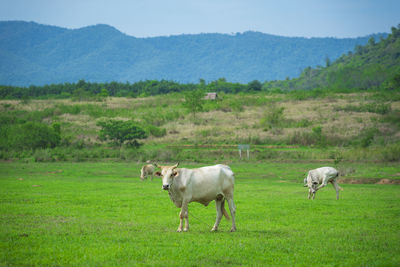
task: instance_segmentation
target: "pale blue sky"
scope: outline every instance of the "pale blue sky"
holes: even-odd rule
[[[196,33],[233,33],[253,30],[276,35],[310,37],[357,37],[379,32],[390,32],[390,27],[400,24],[400,0],[253,0],[86,0],[0,0],[0,20],[17,20],[34,21],[39,23],[70,28],[78,28],[101,23],[108,24],[129,35],[140,37],[159,36]]]

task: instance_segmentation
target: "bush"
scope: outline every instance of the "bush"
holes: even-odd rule
[[[294,132],[293,134],[289,136],[287,143],[290,144],[296,144],[304,146],[307,146],[315,144],[315,138],[312,133],[308,132]]]
[[[383,152],[383,159],[386,161],[390,161],[394,162],[395,161],[399,161],[400,159],[400,145],[398,144],[396,145],[390,146],[386,148]]]
[[[361,112],[366,112],[375,113],[383,115],[390,113],[392,109],[390,104],[378,103],[365,103],[367,104],[355,105],[348,105],[344,107],[336,107],[335,110],[338,111],[343,110],[341,111]]]
[[[317,127],[312,128],[312,132],[313,136],[314,137],[316,142],[315,144],[323,147],[327,145],[326,135],[325,137],[322,132],[322,128],[321,126],[317,126]]]
[[[125,142],[129,144],[134,147],[138,147],[140,145],[137,141],[137,139],[142,139],[147,138],[147,134],[136,122],[132,121],[108,120],[110,121],[100,121],[96,124],[102,128],[99,133],[100,140],[109,140],[116,144],[120,146]]]
[[[70,105],[60,104],[55,106],[57,111],[61,114],[69,114],[76,115],[80,113],[81,111],[81,106],[79,105]]]
[[[27,123],[12,125],[4,125],[1,127],[0,134],[3,140],[0,144],[3,148],[29,149],[46,148],[52,148],[58,145],[61,139],[59,130],[60,130],[57,126],[51,127],[43,123],[37,122],[25,122]]]
[[[264,114],[264,115],[260,121],[260,126],[266,130],[276,127],[280,127],[285,122],[284,111],[284,107],[279,107],[274,104],[271,103],[268,107]]]
[[[293,134],[289,136],[287,143],[290,144],[296,144],[306,146],[312,145],[316,145],[321,147],[325,147],[327,144],[327,137],[323,134],[321,125],[316,127],[312,128],[312,132],[296,132]]]
[[[380,132],[377,129],[373,128],[369,128],[364,130],[356,137],[351,141],[351,143],[353,146],[357,146],[365,148],[369,147],[372,143],[374,139],[376,134]]]
[[[164,128],[160,128],[152,125],[148,125],[146,131],[147,129],[147,132],[151,135],[155,137],[162,137],[166,135],[166,129]]]
[[[55,161],[55,160],[50,150],[46,149],[39,149],[41,150],[36,150],[33,155],[35,162],[50,162]]]

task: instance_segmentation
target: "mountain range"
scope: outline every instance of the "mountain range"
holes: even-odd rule
[[[211,81],[223,78],[232,82],[247,83],[254,80],[264,81],[282,79],[299,76],[303,69],[325,64],[328,59],[333,61],[358,46],[366,44],[371,37],[379,40],[388,34],[376,34],[355,38],[317,38],[285,37],[250,31],[242,33],[230,34],[207,33],[145,38],[138,38],[127,35],[108,25],[100,24],[77,29],[70,29],[22,21],[0,21],[0,84],[18,86],[41,85],[54,83],[75,82],[82,79],[92,82],[134,82],[142,80],[170,80],[186,83],[196,83],[201,79]]]

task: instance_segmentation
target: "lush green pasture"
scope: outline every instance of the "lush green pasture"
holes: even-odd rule
[[[237,208],[237,232],[229,233],[230,223],[223,219],[218,233],[210,233],[215,217],[215,206],[212,202],[207,208],[195,202],[189,205],[190,233],[176,233],[179,211],[169,199],[167,192],[161,190],[161,181],[157,179],[141,182],[139,178],[139,164],[133,163],[0,163],[0,265],[85,265],[89,266],[174,265],[194,266],[229,265],[293,265],[308,266],[331,265],[354,266],[398,266],[400,262],[400,186],[368,184],[341,184],[344,190],[339,201],[335,200],[335,190],[330,186],[318,192],[315,201],[307,200],[307,190],[302,186],[301,181],[305,170],[327,164],[321,163],[270,163],[261,164],[239,163],[230,165],[236,174],[235,201]],[[356,171],[352,175],[361,178],[372,176],[382,178],[392,178],[400,173],[400,167],[394,165],[371,164],[353,164]],[[181,165],[192,167],[200,165]]]

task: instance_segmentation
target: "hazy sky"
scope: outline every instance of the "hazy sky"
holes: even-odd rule
[[[108,24],[129,35],[140,37],[174,35],[185,33],[233,33],[251,30],[272,34],[287,36],[316,37],[357,37],[379,32],[390,32],[390,27],[400,24],[400,0],[0,0],[0,20],[17,20],[34,21],[39,23],[70,28],[77,28],[101,23]]]

